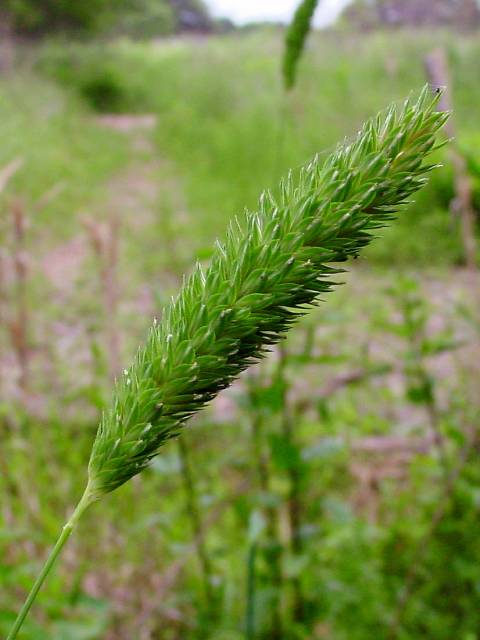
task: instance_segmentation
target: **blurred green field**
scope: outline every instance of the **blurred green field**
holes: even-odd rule
[[[89,512],[25,625],[24,640],[244,639],[248,606],[253,607],[255,638],[358,640],[480,639],[478,541],[480,475],[478,465],[478,276],[462,269],[458,224],[448,210],[455,191],[448,155],[443,149],[436,160],[445,164],[395,224],[353,266],[345,282],[287,341],[286,364],[278,351],[195,419],[184,437],[187,454],[173,441],[150,468]],[[366,118],[424,85],[423,56],[441,43],[449,53],[458,144],[475,159],[479,157],[479,39],[443,33],[395,33],[360,36],[338,32],[313,34],[301,67],[298,88],[285,97],[280,80],[281,34],[268,30],[242,35],[145,43],[78,44],[54,41],[24,50],[14,76],[0,78],[0,169],[18,157],[24,162],[0,195],[2,247],[0,278],[0,494],[0,634],[4,636],[50,545],[83,488],[86,466],[100,411],[109,397],[112,360],[128,363],[151,321],[197,260],[208,261],[215,238],[222,236],[231,217],[256,206],[260,190],[277,185],[280,176],[316,153],[325,154],[340,140],[352,137]],[[29,384],[22,391],[14,325],[24,300]],[[97,251],[92,227],[107,243],[112,219],[119,223],[118,254],[109,273],[108,255]],[[28,225],[20,248],[12,224],[12,203],[21,201]],[[292,546],[292,490],[301,510],[300,546]],[[19,290],[14,258],[20,250],[26,258],[27,274]],[[274,611],[282,617],[281,635],[274,636]],[[192,499],[201,521],[200,536],[192,519]],[[115,301],[109,299],[108,277],[114,277]],[[293,434],[285,435],[286,420],[293,420]],[[275,563],[280,563],[281,581],[275,580]],[[446,451],[437,449],[438,429]],[[294,613],[300,596],[303,615]]]
[[[478,40],[474,37],[457,40],[449,34],[383,34],[364,37],[336,34],[314,34],[301,68],[298,89],[288,98],[284,97],[280,77],[281,39],[278,34],[262,33],[242,37],[217,38],[193,43],[179,40],[164,44],[135,44],[123,42],[107,47],[84,48],[51,46],[43,52],[39,66],[52,77],[58,79],[95,107],[132,112],[151,112],[159,115],[158,128],[155,138],[159,152],[173,161],[177,172],[184,178],[187,202],[199,223],[201,245],[206,244],[225,227],[225,222],[234,213],[255,205],[259,192],[267,186],[275,187],[280,176],[316,153],[324,153],[342,139],[353,135],[364,120],[393,101],[400,100],[425,84],[424,56],[442,43],[447,47],[452,67],[452,90],[454,95],[459,144],[475,156],[478,143],[478,129],[476,113]],[[372,258],[385,264],[410,261],[426,264],[450,264],[459,261],[460,253],[450,219],[443,215],[453,197],[451,173],[448,168],[433,175],[433,181],[386,240],[372,248]],[[434,247],[418,246],[411,234],[412,227],[433,239]]]
[[[231,215],[255,206],[259,191],[268,186],[274,187],[283,173],[317,153],[324,153],[344,137],[352,136],[367,117],[425,84],[424,55],[443,42],[450,55],[459,145],[475,155],[478,144],[476,63],[479,43],[474,37],[457,40],[449,34],[384,34],[367,37],[337,34],[314,34],[301,69],[298,89],[286,99],[283,94],[279,72],[281,45],[279,34],[263,33],[193,41],[177,39],[163,43],[132,43],[128,41],[102,45],[49,44],[26,56],[25,66],[34,68],[26,75],[21,71],[2,99],[2,133],[7,141],[2,150],[2,160],[22,153],[21,142],[30,147],[28,171],[17,177],[30,176],[24,191],[34,196],[68,172],[78,192],[82,185],[91,195],[93,186],[118,165],[128,161],[112,136],[86,125],[85,108],[126,113],[153,113],[159,117],[155,139],[158,154],[174,163],[175,171],[182,179],[187,204],[198,224],[200,250],[222,231]],[[390,234],[372,249],[372,259],[384,263],[413,261],[424,264],[450,264],[459,261],[460,250],[455,241],[454,224],[444,214],[453,196],[452,177],[448,168],[433,175],[433,182]],[[411,227],[433,239],[434,247],[417,246]],[[14,133],[22,126],[22,141]],[[51,84],[56,79],[64,91]],[[69,207],[68,197],[61,200]]]

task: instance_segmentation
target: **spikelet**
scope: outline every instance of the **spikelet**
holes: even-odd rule
[[[282,66],[284,85],[287,90],[292,89],[295,84],[297,69],[311,26],[312,19],[319,0],[302,0],[296,10],[292,21],[287,30],[285,40],[285,47]]]
[[[116,383],[111,406],[103,415],[89,462],[89,495],[93,499],[111,491],[145,468],[167,440],[178,434],[184,423],[231,383],[245,368],[262,358],[300,316],[334,285],[330,279],[339,269],[330,265],[356,255],[371,239],[374,232],[388,223],[412,194],[423,186],[431,168],[423,162],[435,146],[436,135],[448,116],[435,110],[436,101],[425,87],[417,102],[407,101],[399,111],[393,107],[364,126],[354,142],[341,144],[323,165],[317,157],[301,169],[297,178],[291,174],[282,182],[278,199],[267,191],[260,197],[258,213],[247,213],[245,224],[232,223],[225,244],[218,244],[209,268],[205,272],[199,264],[159,323],[151,328],[145,345],[140,348],[133,363]]]

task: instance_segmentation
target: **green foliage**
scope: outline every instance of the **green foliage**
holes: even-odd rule
[[[292,89],[295,84],[298,65],[301,59],[307,37],[311,27],[311,23],[316,8],[318,4],[318,0],[302,0],[295,13],[292,21],[287,30],[285,40],[285,47],[282,66],[284,82],[286,89]]]
[[[49,72],[55,75],[55,65],[61,66],[62,57],[76,60],[61,83],[81,93],[81,80],[95,73],[95,67],[113,69],[122,87],[121,111],[157,113],[161,123],[156,132],[157,149],[172,162],[172,169],[182,180],[181,191],[191,213],[191,246],[182,252],[187,265],[190,251],[203,258],[210,255],[207,249],[215,238],[223,234],[231,212],[255,207],[258,192],[267,185],[274,186],[288,167],[299,165],[319,149],[331,149],[337,140],[355,133],[367,115],[380,109],[387,94],[393,100],[400,99],[411,87],[423,82],[421,66],[416,63],[439,42],[452,49],[452,76],[459,79],[454,95],[457,115],[458,139],[474,154],[477,137],[475,120],[472,116],[478,97],[474,62],[480,54],[476,40],[467,39],[454,43],[446,35],[422,33],[406,36],[400,33],[370,35],[353,44],[345,38],[332,39],[312,33],[311,53],[304,61],[301,92],[292,96],[294,117],[286,119],[280,159],[278,155],[278,115],[284,96],[278,85],[278,58],[271,54],[281,43],[269,33],[256,34],[230,39],[213,38],[203,42],[201,49],[185,39],[160,45],[121,42],[101,47],[61,47],[42,48],[40,59],[50,58]],[[447,211],[454,194],[452,171],[446,154],[439,152],[434,160],[446,164],[443,170],[435,173],[427,186],[410,205],[397,224],[383,232],[383,242],[373,243],[367,250],[368,260],[388,266],[394,264],[443,265],[460,263],[462,255],[458,223]],[[386,61],[392,60],[393,71],[386,71]],[[418,243],[419,237],[429,237],[429,243]],[[412,226],[419,232],[412,235]]]
[[[21,34],[40,35],[70,31],[86,34],[102,32],[127,34],[134,37],[147,38],[160,36],[183,30],[187,25],[183,25],[182,14],[188,11],[190,18],[197,21],[202,27],[211,25],[206,6],[199,0],[185,0],[173,3],[168,0],[88,0],[88,2],[71,2],[67,0],[6,0],[3,19],[7,17],[16,31]]]
[[[19,2],[15,0],[7,0],[7,9],[12,17],[14,27],[20,32],[35,33],[63,29],[91,30],[95,28],[101,19],[106,8],[113,3],[109,0],[90,0],[86,2],[71,2],[67,0],[23,0]]]
[[[114,71],[106,68],[96,70],[82,82],[80,89],[81,94],[95,111],[109,113],[121,111],[125,103],[124,98],[123,88],[119,80]]]
[[[68,48],[54,44],[50,44],[45,47],[37,65],[39,70],[44,74],[48,75],[70,91],[74,91],[94,112],[133,113],[145,109],[145,100],[144,91],[132,86],[125,77],[125,73],[129,68],[133,75],[136,70],[133,62],[128,65],[119,65],[119,61],[112,50],[98,45],[93,45],[86,47],[76,45]]]
[[[385,115],[367,123],[353,143],[341,145],[323,165],[317,157],[302,169],[297,182],[291,174],[281,185],[279,200],[267,191],[261,196],[259,214],[248,214],[244,230],[237,221],[230,229],[226,245],[218,245],[207,273],[199,265],[176,300],[165,312],[161,324],[153,326],[144,347],[139,350],[134,363],[117,383],[111,407],[103,416],[89,465],[89,491],[94,499],[113,490],[144,469],[166,441],[177,434],[183,423],[232,382],[248,366],[263,356],[267,347],[279,341],[281,336],[316,298],[333,287],[328,277],[338,271],[326,263],[343,261],[357,254],[371,239],[371,233],[391,220],[400,206],[425,183],[425,174],[433,168],[422,163],[434,148],[436,133],[446,120],[445,114],[436,113],[427,87],[415,104],[407,102],[399,113],[393,106]]]

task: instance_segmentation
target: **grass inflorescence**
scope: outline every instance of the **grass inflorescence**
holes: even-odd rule
[[[323,164],[317,157],[300,170],[297,180],[292,173],[281,183],[279,197],[265,191],[260,198],[258,213],[247,213],[244,225],[234,220],[229,230],[225,244],[218,244],[209,268],[205,272],[199,264],[175,300],[166,310],[161,322],[152,325],[145,345],[139,349],[134,362],[117,383],[111,407],[103,416],[93,448],[89,466],[89,490],[94,498],[110,492],[146,467],[164,443],[178,433],[185,421],[228,386],[247,367],[260,359],[321,294],[328,292],[333,286],[330,277],[339,270],[328,263],[337,263],[356,255],[372,238],[375,231],[387,224],[413,193],[423,186],[433,165],[424,165],[424,159],[434,148],[437,130],[444,124],[447,114],[435,112],[435,102],[426,87],[417,102],[407,101],[400,111],[394,107],[365,125],[354,142],[342,144]]]

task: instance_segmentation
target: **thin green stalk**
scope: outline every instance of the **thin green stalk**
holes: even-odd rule
[[[272,167],[273,182],[277,181],[283,170],[283,160],[285,153],[285,145],[287,138],[287,129],[289,122],[290,107],[288,100],[288,95],[285,93],[281,96],[279,104],[278,125],[274,147],[274,155]]]
[[[314,351],[315,341],[315,326],[312,324],[308,324],[305,331],[305,338],[304,347],[302,353],[303,358],[308,359],[312,357]]]
[[[297,557],[302,555],[304,548],[301,531],[303,505],[301,499],[302,471],[297,460],[292,460],[287,471],[289,487],[288,496],[288,515],[290,531],[290,549],[293,556]],[[289,448],[294,449],[296,445],[295,440],[293,418],[288,402],[288,384],[285,373],[288,356],[284,343],[280,347],[280,357],[277,374],[282,383],[282,398],[281,421],[282,434],[285,442]],[[300,576],[294,576],[291,581],[294,601],[293,608],[293,621],[300,623],[304,621],[305,605]]]
[[[70,518],[65,524],[57,541],[46,561],[19,613],[13,626],[6,640],[14,640],[17,636],[45,580],[51,571],[56,560],[72,533],[79,519],[83,513],[94,500],[88,487]]]
[[[264,551],[265,562],[269,570],[270,583],[277,593],[271,605],[271,619],[270,640],[280,640],[283,636],[283,623],[281,609],[281,596],[283,579],[281,563],[282,557],[282,546],[278,538],[278,520],[277,507],[269,502],[265,507],[264,511],[266,522],[266,531],[267,539]],[[272,482],[268,459],[265,454],[263,444],[264,438],[263,434],[264,422],[262,412],[254,409],[250,413],[251,419],[252,455],[257,468],[259,488],[265,496],[271,493],[272,487]],[[253,407],[256,386],[260,384],[259,380],[250,376],[248,383],[248,394],[250,398],[250,403]]]
[[[191,523],[192,531],[194,535],[194,542],[199,564],[201,568],[204,588],[205,602],[209,616],[213,610],[214,600],[214,594],[212,588],[212,569],[209,555],[204,541],[202,520],[198,506],[198,496],[192,471],[190,461],[190,452],[184,438],[180,437],[178,441],[179,455],[182,475],[184,484],[186,501],[187,513]]]
[[[248,550],[247,565],[247,603],[245,629],[245,634],[246,640],[254,640],[255,636],[255,591],[256,587],[255,570],[257,547],[257,542],[252,542]]]

